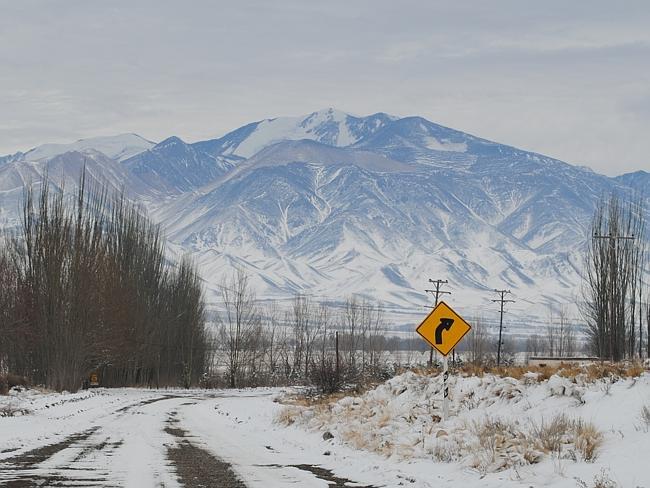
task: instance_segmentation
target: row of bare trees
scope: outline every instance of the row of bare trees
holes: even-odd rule
[[[631,199],[626,203],[614,194],[607,199],[601,200],[597,207],[592,224],[592,238],[587,255],[583,313],[587,322],[592,351],[600,357],[616,361],[637,356],[643,357],[650,334],[650,292],[647,287],[648,248],[645,233],[646,216],[642,198]],[[644,338],[644,319],[647,331]]]
[[[527,357],[544,356],[563,358],[575,356],[578,351],[582,353],[583,345],[580,341],[580,336],[575,321],[570,318],[568,306],[562,304],[555,306],[550,306],[545,325],[534,328],[540,330],[523,337],[515,338],[506,334],[503,336],[501,353],[507,363],[514,360],[516,352],[525,353]],[[477,365],[496,363],[498,336],[486,328],[484,317],[478,316],[471,319],[472,329],[465,339],[458,345],[457,350],[463,353],[463,359]]]
[[[74,203],[63,191],[54,191],[46,178],[38,195],[30,188],[25,191],[22,229],[6,237],[0,247],[0,371],[8,371],[28,377],[34,382],[58,390],[76,390],[92,370],[98,372],[104,385],[189,385],[198,382],[206,368],[209,354],[204,326],[204,305],[200,280],[191,264],[185,260],[175,267],[166,264],[160,230],[121,195],[111,195],[103,188],[87,189],[83,173]]]
[[[348,299],[342,307],[315,302],[309,296],[297,295],[286,309],[281,311],[276,304],[266,304],[257,300],[251,288],[248,276],[239,270],[229,279],[222,282],[216,332],[213,343],[216,356],[214,378],[222,377],[222,383],[232,387],[259,385],[313,382],[327,390],[333,390],[343,382],[378,373],[383,366],[381,355],[386,348],[382,307],[354,297]]]
[[[561,304],[557,306],[550,306],[546,323],[540,333],[531,334],[526,341],[526,351],[531,356],[537,356],[541,355],[562,358],[571,357],[581,350],[581,344],[580,344],[575,324],[570,319],[567,305]]]

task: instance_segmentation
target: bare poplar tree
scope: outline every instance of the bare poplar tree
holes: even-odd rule
[[[641,199],[624,205],[614,193],[606,200],[601,200],[597,207],[592,224],[592,237],[586,257],[586,278],[583,291],[584,301],[583,315],[586,319],[593,352],[600,357],[617,360],[634,355],[636,341],[635,324],[631,322],[632,313],[630,304],[636,300],[636,293],[632,282],[637,279],[638,273],[643,273],[640,247],[645,242],[643,205]]]
[[[575,353],[575,333],[574,328],[569,319],[568,314],[567,306],[562,304],[555,308],[551,306],[549,310],[548,322],[546,328],[546,351],[548,355],[559,357],[568,357]]]
[[[468,335],[467,341],[470,355],[470,359],[473,364],[481,364],[485,359],[487,352],[488,344],[487,332],[484,325],[482,317],[478,316],[473,319],[472,328]]]
[[[50,388],[74,390],[91,371],[99,371],[106,386],[148,384],[163,381],[171,385],[196,383],[204,369],[205,346],[202,291],[199,279],[189,262],[184,262],[176,269],[165,265],[160,230],[120,194],[109,200],[105,187],[87,187],[86,175],[83,171],[75,198],[69,198],[64,190],[52,187],[46,176],[37,196],[31,187],[25,189],[22,229],[0,251],[0,269],[9,266],[9,272],[3,274],[3,290],[13,290],[11,303],[6,302],[4,293],[0,292],[0,317],[10,317],[0,328],[7,331],[8,340],[0,339],[0,365]]]
[[[219,316],[221,331],[220,336],[226,357],[229,386],[234,388],[240,385],[241,381],[245,379],[246,368],[250,363],[254,350],[253,346],[260,333],[260,314],[257,308],[253,291],[250,289],[248,277],[243,270],[237,270],[230,280],[224,279],[220,288],[224,311]]]
[[[356,358],[358,349],[360,322],[360,306],[357,298],[353,296],[347,299],[343,310],[342,319],[342,327],[345,337],[345,348],[347,351],[347,366],[352,372],[356,371]]]

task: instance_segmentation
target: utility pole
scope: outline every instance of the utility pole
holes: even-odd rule
[[[441,280],[439,279],[435,280],[429,279],[429,282],[435,285],[435,289],[426,289],[425,292],[434,294],[435,298],[434,309],[438,304],[440,294],[451,294],[451,291],[445,291],[441,290],[441,286],[445,284],[449,284],[447,280]],[[435,348],[431,347],[429,359],[428,364],[430,368],[432,366],[433,358],[433,352]]]
[[[499,338],[498,342],[497,363],[497,367],[500,366],[501,355],[502,337],[503,322],[504,306],[505,303],[513,303],[516,301],[508,299],[505,299],[505,295],[511,293],[511,291],[506,289],[501,290],[495,289],[494,291],[500,295],[500,299],[493,299],[492,302],[500,302],[500,319]]]
[[[339,346],[339,331],[335,331],[335,339],[336,361],[336,379],[338,385],[340,381],[340,367]]]
[[[618,257],[617,252],[617,244],[619,240],[627,241],[628,240],[635,240],[634,234],[629,236],[612,234],[611,232],[608,234],[600,234],[594,233],[593,239],[608,239],[611,254],[610,257],[611,270],[609,271],[611,275],[609,279],[613,279],[615,275],[615,271]],[[609,354],[610,360],[614,361],[614,338],[613,338],[615,330],[613,326],[608,335],[609,337]],[[632,356],[634,354],[630,351]],[[632,327],[634,327],[633,323]]]

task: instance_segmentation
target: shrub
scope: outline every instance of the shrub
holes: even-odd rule
[[[312,363],[310,371],[310,379],[313,385],[317,387],[321,393],[328,394],[336,392],[341,390],[344,384],[344,381],[342,372],[337,370],[336,364],[334,359],[330,357],[317,362]]]
[[[16,416],[27,415],[31,413],[28,409],[20,408],[10,404],[0,406],[0,417],[11,417]]]
[[[29,382],[26,377],[13,374],[10,373],[6,375],[6,381],[9,389],[10,389],[16,386],[20,386],[25,387],[29,386]]]
[[[6,374],[0,374],[0,395],[6,395],[11,388],[18,386],[26,387],[29,386],[29,382],[26,377],[20,376],[13,374],[10,373]]]

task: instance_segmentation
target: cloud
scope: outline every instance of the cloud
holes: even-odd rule
[[[4,115],[0,125],[0,155],[47,142],[60,142],[109,133],[136,132],[156,141],[175,133],[188,141],[217,136],[242,124],[267,117],[302,114],[329,105],[361,115],[381,111],[402,115],[418,114],[445,125],[612,174],[649,167],[650,141],[644,133],[650,119],[647,101],[650,97],[650,30],[650,5],[643,1],[626,1],[625,8],[601,0],[568,2],[557,0],[533,3],[514,0],[451,2],[390,1],[308,2],[293,0],[234,2],[199,0],[189,3],[160,0],[89,2],[82,0],[4,2],[0,22],[0,104]]]

